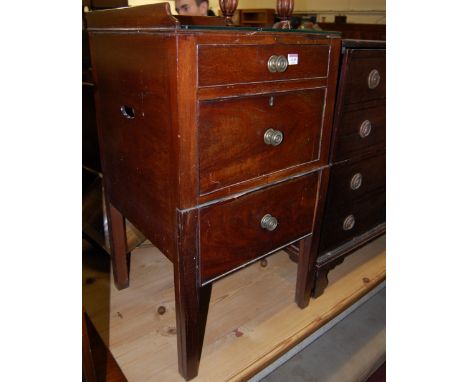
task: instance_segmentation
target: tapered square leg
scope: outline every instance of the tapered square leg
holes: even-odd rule
[[[197,377],[202,349],[212,285],[201,286],[199,272],[197,248],[197,231],[198,211],[192,211],[185,213],[179,213],[178,218],[179,233],[178,254],[174,261],[174,273],[176,308],[179,373],[187,380]]]
[[[197,376],[199,367],[203,344],[205,330],[208,310],[212,287],[211,283],[202,287],[190,286],[186,279],[180,274],[176,281],[176,312],[177,326],[178,358],[179,372],[187,381]]]
[[[125,217],[110,203],[106,203],[107,211],[107,216],[112,265],[115,286],[120,290],[129,286],[129,275],[127,259],[126,236]]]
[[[300,308],[304,308],[308,306],[310,299],[314,274],[313,273],[313,268],[317,255],[316,250],[313,254],[313,237],[311,236],[301,240],[299,244],[298,266],[297,271],[296,291],[295,300],[297,304]]]
[[[321,226],[326,200],[326,192],[328,187],[329,175],[329,168],[324,168],[320,173],[320,183],[317,192],[317,206],[315,215],[313,220],[312,235],[299,241],[299,249],[297,275],[295,301],[300,308],[304,308],[308,306],[310,300],[315,278],[314,266],[318,257],[319,247],[319,241]]]

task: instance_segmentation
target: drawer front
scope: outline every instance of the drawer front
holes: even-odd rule
[[[206,193],[253,178],[296,165],[319,160],[323,121],[325,88],[296,92],[279,93],[263,96],[244,97],[232,99],[199,102],[199,150],[200,194]],[[279,134],[282,138],[279,144],[273,139],[279,139]]]
[[[208,86],[282,80],[327,77],[328,73],[328,67],[329,45],[309,45],[279,44],[276,45],[198,45],[198,86]],[[290,62],[284,72],[274,71],[269,70],[268,62],[272,56],[283,56],[287,60],[289,54]],[[297,64],[292,64],[294,58],[290,55],[297,55]]]
[[[341,119],[337,123],[335,134],[335,139],[333,151],[333,160],[335,161],[347,159],[355,155],[360,154],[368,150],[379,148],[385,148],[386,130],[386,108],[384,103],[382,105],[370,108],[348,111],[344,113]]]
[[[344,104],[359,103],[372,100],[381,99],[385,99],[386,93],[386,77],[385,54],[385,50],[348,50],[348,71],[344,85]]]
[[[331,250],[364,233],[381,223],[385,222],[386,211],[385,206],[385,191],[369,194],[366,198],[354,201],[344,205],[334,205],[330,208],[326,207],[325,216],[322,225],[322,233],[320,241],[320,253]]]
[[[329,184],[327,198],[327,205],[331,206],[349,203],[352,201],[363,197],[369,193],[381,189],[385,189],[386,183],[386,159],[385,152],[381,154],[373,157],[367,158],[357,161],[341,163],[331,166]]]
[[[319,172],[288,181],[233,199],[200,209],[200,251],[201,277],[203,282],[210,280],[234,269],[248,262],[312,232],[319,179]],[[277,227],[271,231],[261,226],[261,221],[267,214],[277,219]]]

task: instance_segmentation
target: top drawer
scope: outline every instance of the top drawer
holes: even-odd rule
[[[384,99],[386,94],[386,77],[385,54],[385,50],[356,50],[352,49],[347,52],[345,63],[348,68],[343,69],[348,71],[342,91],[344,104],[349,104],[374,100],[379,99]]]
[[[283,44],[275,45],[198,45],[198,86],[208,86],[243,83],[285,80],[310,78],[327,77],[328,71],[329,45],[308,45]],[[289,63],[284,71],[270,71],[272,65],[274,70],[277,66],[271,64],[269,69],[268,63],[272,56],[283,56]]]

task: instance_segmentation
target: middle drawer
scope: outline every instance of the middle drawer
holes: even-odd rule
[[[370,150],[381,149],[385,149],[386,129],[386,107],[384,103],[373,107],[354,110],[348,110],[344,112],[341,118],[335,120],[335,142],[332,157],[333,161],[337,161],[344,160],[363,153]]]
[[[350,202],[378,189],[385,189],[386,183],[386,158],[385,151],[377,155],[356,160],[349,161],[336,164],[331,167],[327,198],[327,209],[337,205],[350,203]]]
[[[200,254],[201,276],[203,283],[235,269],[263,255],[281,247],[306,235],[312,233],[319,182],[321,170],[316,172],[274,185],[243,196],[205,207],[200,210]]]
[[[199,103],[199,149],[200,193],[203,194],[244,181],[303,163],[319,161],[321,153],[320,146],[322,134],[325,88],[256,96],[250,96],[231,99],[204,101]]]

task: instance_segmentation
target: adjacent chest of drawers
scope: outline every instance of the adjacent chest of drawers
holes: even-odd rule
[[[88,18],[92,62],[96,86],[97,117],[110,229],[114,277],[117,287],[123,288],[129,285],[125,243],[124,217],[130,221],[174,263],[179,371],[187,379],[197,376],[212,282],[217,279],[296,241],[300,243],[296,301],[301,308],[308,304],[312,282],[310,270],[316,259],[318,247],[317,221],[324,207],[329,171],[329,154],[339,57],[340,41],[333,36],[291,32],[245,31],[228,28],[185,28],[170,15],[167,3],[115,11],[95,12]]]
[[[330,154],[330,178],[324,215],[322,223],[319,254],[315,267],[315,277],[314,296],[320,296],[327,284],[327,275],[330,269],[343,261],[345,257],[361,246],[385,232],[385,140],[386,132],[385,105],[386,99],[385,42],[350,40],[343,40],[339,82],[334,120],[332,146]]]

